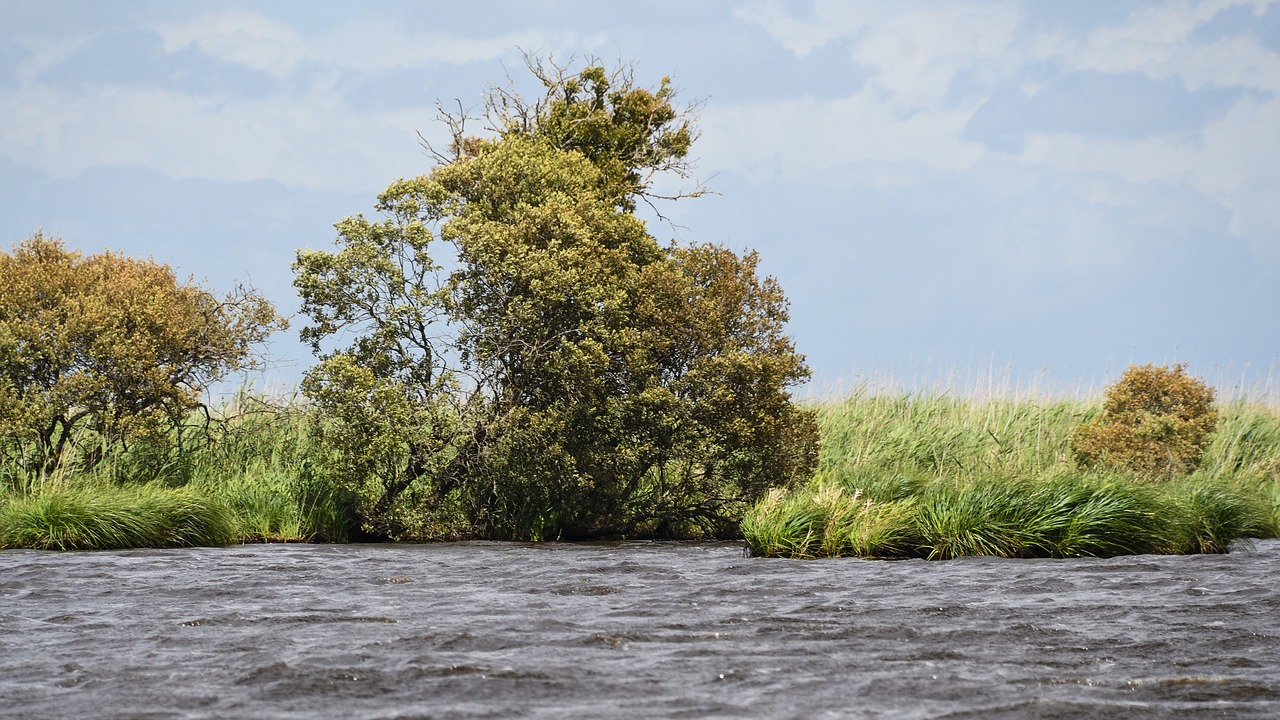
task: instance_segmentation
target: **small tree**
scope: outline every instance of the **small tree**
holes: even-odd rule
[[[51,471],[71,454],[91,466],[109,447],[162,438],[200,404],[200,394],[211,384],[254,363],[253,347],[284,323],[265,299],[242,288],[221,299],[194,282],[179,283],[169,266],[107,252],[85,257],[38,233],[9,252],[0,254],[0,452],[28,472]]]
[[[1199,466],[1216,430],[1218,415],[1213,406],[1215,391],[1202,381],[1186,374],[1183,363],[1170,368],[1148,364],[1141,366],[1130,366],[1121,378],[1107,390],[1100,418],[1076,428],[1069,441],[1077,462],[1088,467],[1108,465],[1158,476],[1169,476],[1191,471]]]
[[[431,174],[394,183],[379,197],[382,223],[355,216],[339,222],[338,252],[299,251],[295,281],[313,325],[302,332],[323,359],[304,381],[304,389],[327,418],[325,433],[342,458],[336,479],[361,494],[367,528],[393,535],[448,533],[524,538],[733,531],[744,507],[772,485],[788,483],[811,472],[816,458],[816,427],[811,414],[794,406],[787,390],[809,374],[785,331],[786,301],[776,281],[756,277],[757,258],[712,246],[663,248],[633,212],[637,198],[648,199],[653,172],[682,169],[693,133],[666,81],[654,92],[633,86],[629,72],[607,73],[596,65],[575,74],[530,62],[547,95],[528,103],[510,90],[492,90],[487,102],[492,138],[465,136],[463,118],[453,118],[454,142]],[[443,530],[440,507],[461,512],[466,522]],[[341,333],[355,342],[325,353],[322,343]]]

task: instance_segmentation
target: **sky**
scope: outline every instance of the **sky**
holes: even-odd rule
[[[238,281],[252,283],[288,315],[298,311],[290,266],[298,248],[332,248],[335,221],[359,213],[372,214],[375,195],[394,180],[431,171],[419,138],[445,140],[436,105],[475,108],[487,84],[512,82],[532,93],[522,49],[580,65],[584,58],[634,64],[637,80],[653,87],[666,75],[699,111],[696,176],[716,194],[666,205],[648,226],[659,241],[711,242],[761,253],[763,271],[778,278],[791,302],[790,332],[815,373],[809,391],[832,392],[864,384],[941,385],[957,392],[987,384],[1069,392],[1110,382],[1131,363],[1185,363],[1221,391],[1276,392],[1280,368],[1280,1],[864,2],[676,1],[588,2],[77,2],[0,0],[0,249],[42,230],[89,254],[106,248],[166,262],[222,291]],[[291,385],[313,361],[295,335],[306,319],[295,316],[293,329],[271,343],[270,383]]]

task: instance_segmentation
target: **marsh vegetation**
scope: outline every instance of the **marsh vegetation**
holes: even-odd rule
[[[1262,404],[1238,401],[1216,406],[1217,428],[1193,474],[1149,474],[1125,464],[1082,464],[1071,438],[1105,416],[1103,399],[1035,401],[993,398],[977,401],[944,394],[928,395],[854,393],[851,397],[819,405],[818,420],[824,444],[815,478],[794,491],[776,490],[746,514],[741,530],[754,554],[791,557],[841,556],[950,558],[965,555],[1024,557],[1105,556],[1138,553],[1225,552],[1232,541],[1250,537],[1275,537],[1280,524],[1280,411]]]
[[[1278,536],[1280,522],[1280,410],[1242,400],[1218,404],[1219,425],[1196,472],[1166,479],[1125,471],[1082,468],[1072,454],[1071,433],[1102,415],[1101,398],[1077,400],[965,399],[950,394],[857,393],[813,405],[823,442],[815,476],[791,489],[774,489],[742,515],[741,534],[753,554],[802,558],[833,556],[949,558],[964,555],[1059,557],[1145,553],[1223,552],[1235,540]],[[64,466],[52,474],[30,476],[13,463],[4,466],[0,493],[0,546],[64,549],[204,545],[272,541],[342,542],[362,536],[357,502],[321,470],[332,463],[301,398],[273,403],[248,395],[223,409],[225,423],[214,437],[178,456],[162,456],[144,445],[111,452],[91,469]],[[641,530],[630,537],[670,537]],[[456,533],[418,539],[458,539]],[[457,507],[453,528],[465,522]]]
[[[227,544],[249,542],[347,541],[356,524],[348,503],[335,488],[314,477],[313,465],[326,461],[312,437],[310,422],[297,403],[267,401],[264,397],[245,394],[208,416],[203,412],[189,420],[206,431],[197,442],[178,443],[177,431],[165,442],[110,447],[90,463],[64,462],[51,471],[32,472],[12,457],[0,467],[0,546],[66,550]]]
[[[258,345],[287,323],[261,295],[241,286],[222,297],[157,262],[104,253],[86,257],[39,233],[0,257],[0,546],[72,549],[218,544],[241,541],[670,538],[738,538],[760,555],[954,558],[961,555],[1059,556],[1225,551],[1234,539],[1276,534],[1277,415],[1247,404],[1218,406],[1212,390],[1177,366],[1133,368],[1100,402],[963,401],[948,395],[855,395],[826,404],[799,403],[792,394],[811,374],[786,330],[790,307],[776,279],[758,274],[759,256],[716,245],[660,243],[636,208],[702,195],[701,185],[659,190],[690,179],[697,104],[681,104],[668,78],[649,89],[636,82],[632,67],[571,69],[528,57],[539,91],[524,97],[511,86],[491,86],[476,117],[445,114],[449,147],[428,148],[436,163],[425,175],[392,182],[376,201],[381,218],[345,217],[329,249],[299,249],[293,267],[305,325],[300,334],[317,356],[294,397],[282,402],[249,393],[219,406],[202,400],[210,386],[258,365]]]

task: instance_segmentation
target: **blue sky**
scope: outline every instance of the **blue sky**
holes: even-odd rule
[[[792,333],[815,371],[815,389],[891,378],[906,384],[953,375],[965,386],[994,369],[1020,383],[1066,388],[1106,382],[1132,362],[1184,362],[1219,385],[1262,382],[1276,368],[1280,340],[1280,1],[899,2],[295,2],[0,2],[0,245],[15,244],[41,228],[82,250],[115,249],[164,261],[224,289],[235,279],[251,281],[287,312],[297,311],[289,266],[297,247],[327,248],[337,219],[370,209],[375,195],[394,179],[430,170],[416,135],[442,140],[435,101],[475,106],[486,83],[512,78],[527,85],[518,50],[632,62],[646,84],[670,74],[686,99],[702,101],[697,173],[718,195],[663,208],[674,224],[651,222],[656,237],[756,249],[792,299]],[[311,361],[296,339],[302,318],[273,345],[275,382],[292,383]]]

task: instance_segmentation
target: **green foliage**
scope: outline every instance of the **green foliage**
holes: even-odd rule
[[[229,508],[196,492],[185,489],[138,488],[132,489],[48,492],[12,501],[0,509],[0,547],[69,550],[94,550],[148,547],[213,546],[232,544],[237,538],[234,518]]]
[[[663,77],[656,91],[636,86],[631,67],[621,67],[611,72],[593,62],[577,74],[550,62],[527,56],[526,64],[545,89],[545,95],[532,103],[506,88],[493,88],[486,101],[489,118],[506,136],[525,135],[545,140],[554,147],[581,154],[601,172],[600,187],[626,209],[634,208],[634,198],[648,196],[651,179],[659,172],[675,172],[685,177],[689,168],[685,159],[697,134],[687,113],[675,108],[676,92],[669,78]]]
[[[1214,406],[1214,390],[1201,381],[1186,374],[1184,364],[1168,368],[1148,364],[1143,366],[1131,366],[1119,380],[1107,390],[1101,417],[1079,427],[1071,436],[1071,447],[1076,460],[1084,467],[1108,466],[1127,469],[1156,476],[1170,477],[1192,471],[1200,465],[1217,426],[1218,416]]]
[[[792,491],[773,491],[745,514],[741,530],[752,554],[801,558],[834,556],[951,558],[966,555],[995,555],[1011,557],[1073,557],[1149,553],[1226,552],[1232,542],[1252,537],[1275,537],[1280,528],[1280,412],[1242,401],[1223,407],[1221,427],[1196,474],[1171,482],[1153,483],[1144,472],[1079,472],[1071,461],[1071,431],[1099,411],[1095,404],[1069,401],[1034,402],[998,399],[980,402],[948,396],[875,396],[860,392],[842,400],[817,407],[823,441],[819,473],[813,481]]]
[[[1129,479],[1095,476],[1035,480],[979,479],[964,483],[942,480],[931,482],[912,497],[888,501],[872,499],[859,488],[850,491],[839,485],[818,483],[789,494],[777,491],[747,511],[742,528],[749,550],[756,555],[801,558],[844,556],[875,557],[917,557],[942,560],[965,556],[1033,557],[1079,557],[1150,553],[1225,553],[1232,542],[1243,538],[1274,535],[1274,522],[1264,499],[1249,487],[1225,483],[1197,484],[1185,487],[1159,487]]]
[[[85,258],[38,233],[8,253],[0,253],[0,458],[28,474],[49,473],[68,457],[90,467],[115,446],[167,443],[199,404],[200,392],[232,372],[253,365],[253,347],[284,323],[262,297],[241,288],[221,300],[196,283],[179,283],[169,267],[150,260],[136,260],[107,252]]]
[[[788,390],[809,374],[785,332],[786,301],[775,281],[756,277],[757,258],[712,246],[662,248],[631,210],[654,172],[680,168],[693,134],[666,81],[656,92],[633,87],[629,75],[590,67],[575,76],[533,65],[548,89],[545,99],[530,104],[507,90],[489,97],[496,138],[455,136],[454,154],[425,176],[395,182],[379,197],[380,223],[357,217],[340,222],[337,251],[299,251],[295,282],[313,324],[302,332],[322,359],[302,385],[321,415],[320,430],[336,461],[331,478],[355,496],[367,530],[393,536],[588,537],[616,534],[721,534],[734,532],[742,509],[769,488],[807,476],[816,458],[816,427],[810,414],[791,403]],[[338,336],[355,339],[345,347],[327,348]]]

